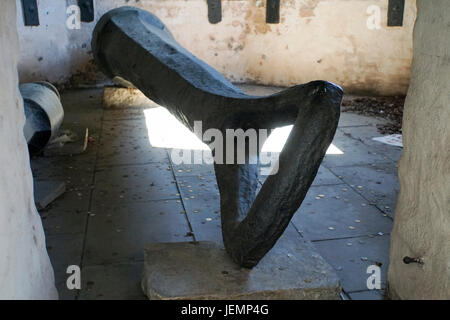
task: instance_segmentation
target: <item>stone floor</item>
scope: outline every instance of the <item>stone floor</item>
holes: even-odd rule
[[[66,181],[66,193],[41,212],[46,235],[48,251],[55,270],[57,285],[61,299],[145,299],[140,288],[140,281],[143,264],[143,247],[150,242],[174,242],[200,240],[221,241],[218,192],[212,165],[173,165],[169,156],[170,150],[150,145],[144,112],[142,108],[103,110],[101,103],[102,89],[88,89],[64,92],[62,96],[66,115],[63,127],[88,126],[90,136],[87,151],[81,155],[52,157],[37,157],[32,160],[32,170],[36,179]],[[385,284],[388,261],[389,239],[397,193],[399,188],[397,180],[397,163],[402,149],[370,140],[378,134],[375,125],[385,120],[343,112],[333,144],[344,154],[327,154],[311,189],[283,236],[296,241],[306,239],[311,241],[317,250],[336,271],[342,282],[342,299],[383,299],[383,290],[368,290],[366,281],[369,276],[366,272],[367,266],[375,264],[381,265],[383,289]],[[82,289],[69,291],[66,286],[66,270],[69,265],[80,265],[82,272]],[[244,90],[257,94],[276,91],[270,88],[243,86]]]

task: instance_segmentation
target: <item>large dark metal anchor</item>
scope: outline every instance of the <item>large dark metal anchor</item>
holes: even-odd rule
[[[214,128],[226,135],[226,129],[270,129],[291,124],[295,124],[279,157],[279,169],[277,174],[270,175],[257,194],[258,163],[249,161],[254,156],[258,157],[260,148],[253,154],[246,152],[244,164],[214,164],[221,198],[221,209],[222,231],[225,248],[235,262],[249,268],[254,267],[272,247],[288,225],[291,218],[301,204],[318,171],[321,162],[335,134],[340,114],[340,105],[343,93],[340,87],[325,81],[315,81],[302,85],[298,85],[272,95],[263,97],[247,95],[234,86],[213,68],[194,56],[177,43],[169,31],[157,17],[150,13],[136,8],[122,7],[109,12],[102,17],[95,29],[92,42],[95,59],[102,71],[111,78],[117,77],[130,82],[152,100],[165,107],[186,126],[193,130],[195,121],[202,121],[203,130]],[[223,149],[226,159],[228,150]]]

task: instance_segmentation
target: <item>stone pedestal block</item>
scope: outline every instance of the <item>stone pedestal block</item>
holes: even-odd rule
[[[246,299],[338,299],[341,290],[339,281],[336,275],[329,265],[314,250],[310,242],[296,241],[294,246],[277,246],[266,255],[254,269],[248,269],[240,267],[232,261],[223,248],[212,242],[156,243],[145,247],[145,262],[142,285],[145,294],[151,299],[177,300],[192,299],[223,299],[227,300]]]

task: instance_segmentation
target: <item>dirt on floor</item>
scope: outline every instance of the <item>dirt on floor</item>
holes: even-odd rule
[[[361,115],[382,117],[383,118],[389,120],[390,123],[377,126],[379,132],[383,134],[402,134],[402,125],[403,109],[405,100],[405,96],[394,96],[392,97],[348,97],[343,99],[342,106],[342,112],[353,112]]]

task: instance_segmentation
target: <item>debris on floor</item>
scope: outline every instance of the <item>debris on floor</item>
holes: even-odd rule
[[[75,155],[83,153],[86,150],[89,139],[89,131],[87,127],[81,126],[72,126],[72,128],[70,129],[61,130],[57,136],[50,142],[44,150],[44,156],[49,157],[54,156],[71,155]]]
[[[397,134],[402,132],[402,121],[405,96],[394,96],[390,97],[346,97],[342,103],[342,112],[352,112],[363,115],[380,117],[389,120],[389,123],[384,123],[376,126],[381,134]]]

